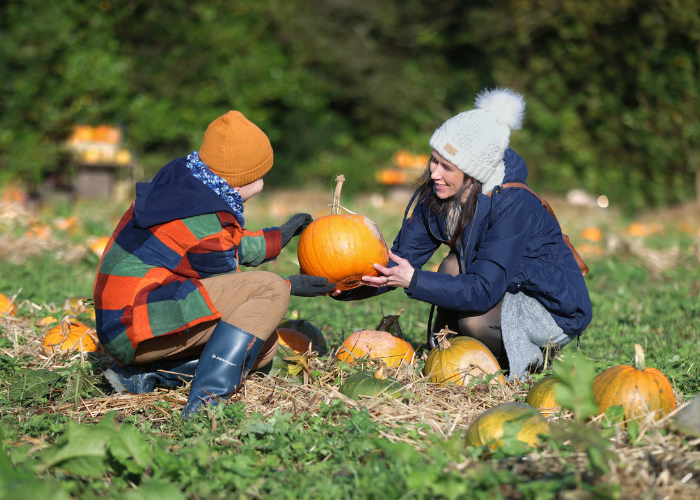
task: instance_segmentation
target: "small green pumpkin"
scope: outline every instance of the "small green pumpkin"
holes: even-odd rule
[[[320,329],[308,321],[301,319],[283,319],[277,328],[287,328],[304,334],[310,339],[313,345],[319,349],[319,351],[327,351],[327,343],[325,338]]]
[[[395,379],[391,378],[386,375],[386,365],[382,364],[379,369],[375,372],[362,371],[354,374],[347,378],[339,388],[340,393],[352,399],[358,400],[364,397],[371,397],[388,395],[395,398],[401,396],[403,387],[402,384]]]

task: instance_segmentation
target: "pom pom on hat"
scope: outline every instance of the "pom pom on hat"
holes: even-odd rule
[[[493,90],[485,89],[477,95],[475,101],[476,109],[459,114],[443,123],[435,132],[430,140],[430,146],[466,174],[482,182],[482,192],[487,193],[502,182],[505,174],[504,154],[509,144],[511,130],[515,130],[521,128],[525,113],[525,102],[523,96],[510,89],[498,88]]]
[[[523,96],[507,88],[499,88],[490,91],[485,89],[476,96],[475,103],[475,107],[494,114],[498,123],[506,126],[513,130],[519,130],[522,126],[525,114],[525,102]]]

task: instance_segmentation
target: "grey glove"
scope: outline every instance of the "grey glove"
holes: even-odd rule
[[[324,295],[334,290],[337,284],[333,283],[329,283],[327,278],[307,275],[292,275],[287,278],[291,284],[290,293],[291,295],[303,297],[314,297]]]
[[[312,216],[310,214],[302,213],[298,213],[293,216],[285,223],[280,227],[282,248],[284,247],[289,243],[293,236],[299,235],[313,220]]]

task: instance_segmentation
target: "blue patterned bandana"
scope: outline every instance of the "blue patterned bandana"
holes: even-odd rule
[[[228,184],[224,179],[212,172],[206,164],[200,160],[198,151],[193,151],[187,158],[186,166],[193,176],[199,180],[212,190],[230,206],[236,219],[243,228],[244,224],[244,216],[243,218],[244,206],[240,193]]]

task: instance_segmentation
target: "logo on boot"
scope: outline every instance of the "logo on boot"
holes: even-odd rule
[[[237,366],[237,365],[225,359],[219,357],[214,354],[212,354],[212,359],[216,359],[217,360],[228,364],[231,366]]]

